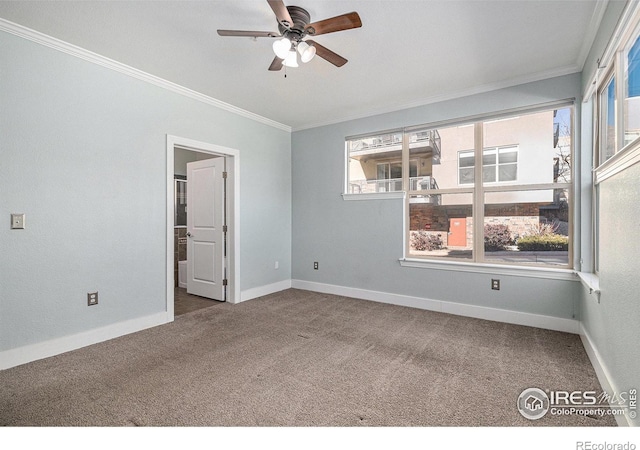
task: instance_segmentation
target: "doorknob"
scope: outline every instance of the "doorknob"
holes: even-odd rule
[[[191,237],[192,236],[190,232],[188,232],[185,234],[189,237]]]

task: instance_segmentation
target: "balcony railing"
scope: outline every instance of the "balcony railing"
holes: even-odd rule
[[[358,157],[366,154],[385,153],[392,151],[396,151],[400,152],[402,148],[402,133],[393,133],[389,134],[376,136],[351,141],[350,153],[351,157]],[[419,151],[421,148],[425,152],[431,151],[434,163],[439,165],[441,156],[441,138],[437,130],[426,130],[411,133],[409,136],[409,143],[410,151]]]
[[[382,135],[370,138],[367,138],[351,141],[351,153],[356,153],[364,150],[375,149],[397,145],[402,145],[402,135],[397,133],[393,134]]]
[[[356,180],[349,182],[349,192],[353,194],[366,193],[389,192],[395,192],[402,191],[402,178],[395,178],[397,179]],[[422,191],[438,189],[438,185],[434,177],[428,176],[421,176],[419,177],[410,177],[409,182],[411,191]],[[424,197],[433,199],[432,201],[423,201],[429,203],[439,204],[440,194],[434,194]]]

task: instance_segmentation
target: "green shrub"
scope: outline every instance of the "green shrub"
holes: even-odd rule
[[[493,251],[504,250],[509,245],[513,245],[513,240],[510,231],[506,225],[498,224],[487,224],[484,228],[484,241],[485,251]]]
[[[564,251],[568,250],[569,241],[568,237],[556,234],[547,234],[545,235],[532,235],[524,236],[518,239],[517,246],[520,251]]]

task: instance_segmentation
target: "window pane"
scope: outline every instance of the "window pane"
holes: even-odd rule
[[[387,164],[378,164],[377,167],[377,179],[388,179],[389,177],[389,165]]]
[[[439,164],[441,157],[441,138],[438,130],[432,129],[425,129],[423,130],[415,131],[408,133],[410,159],[415,160],[420,164],[430,167],[434,164]]]
[[[509,163],[516,163],[518,154],[517,152],[518,151],[511,148],[506,148],[508,149],[500,149],[499,156],[499,162],[500,164]]]
[[[483,123],[483,179],[484,183],[506,182],[522,184],[538,184],[558,182],[570,182],[571,172],[571,125],[572,117],[570,107],[558,110],[547,110]],[[561,181],[557,175],[560,168],[563,172],[564,177]],[[497,159],[493,159],[497,153]],[[497,163],[498,167],[493,166]]]
[[[410,217],[410,245],[409,254],[414,257],[452,258],[467,260],[473,259],[472,249],[473,245],[472,193],[458,194],[414,195],[410,197],[409,213]]]
[[[600,95],[600,108],[601,114],[600,118],[601,122],[601,137],[600,146],[601,148],[600,163],[603,163],[615,154],[616,147],[615,142],[615,79],[613,76]]]
[[[483,181],[486,183],[496,182],[496,165],[488,166],[485,165],[483,168]]]
[[[628,50],[626,56],[626,66],[625,75],[626,83],[624,120],[625,126],[625,140],[624,145],[628,144],[640,136],[640,36]]]
[[[515,181],[517,178],[517,164],[504,164],[499,166],[499,181],[503,182],[508,181]]]
[[[570,183],[572,179],[572,108],[564,108],[555,111],[554,125],[557,130],[557,139],[554,139],[554,182],[563,183]]]
[[[460,155],[459,163],[459,167],[474,167],[474,153],[472,152],[461,152]]]
[[[414,131],[408,133],[409,157],[410,157],[409,170],[409,190],[419,190],[432,189],[436,184],[433,175],[433,166],[441,164],[441,138],[438,130],[432,129],[426,129],[422,130]]]
[[[474,182],[474,171],[473,167],[471,168],[461,168],[459,174],[460,177],[459,182],[461,184],[473,184]]]
[[[483,155],[483,166],[491,165],[495,165],[496,163],[496,158],[497,156],[495,150],[485,150],[484,154]]]
[[[569,208],[567,188],[544,190],[494,192],[485,194],[484,246],[485,250],[485,261],[494,263],[531,264],[546,266],[566,267],[569,263]]]
[[[401,161],[396,163],[392,163],[390,166],[390,178],[393,179],[401,179],[402,177],[402,165]]]
[[[349,156],[348,165],[348,193],[366,193],[396,191],[402,189],[401,174],[396,171],[392,174],[391,164],[396,163],[401,169],[402,151],[402,132],[382,134],[359,139],[347,140],[347,148]],[[394,175],[399,175],[394,179]]]
[[[473,183],[473,167],[474,131],[474,125],[466,125],[454,126],[438,129],[440,140],[441,155],[440,160],[432,165],[432,175],[441,189],[457,188],[461,184]],[[462,162],[462,166],[458,165]]]
[[[410,177],[417,177],[418,171],[418,162],[415,160],[411,160],[410,163]]]

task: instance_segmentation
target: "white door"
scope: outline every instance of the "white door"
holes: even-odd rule
[[[224,180],[223,175],[225,161],[223,157],[187,163],[187,292],[193,294],[221,301],[225,301],[225,289],[223,283],[225,272],[224,256],[225,258],[223,225],[225,224],[224,215],[225,202],[224,197]]]

